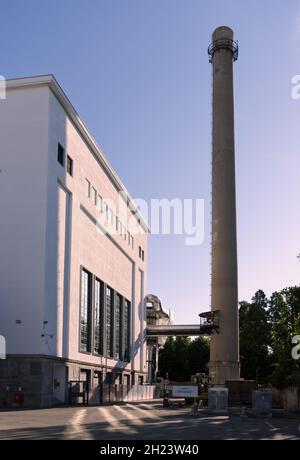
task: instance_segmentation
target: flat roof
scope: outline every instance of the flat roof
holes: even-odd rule
[[[54,75],[50,74],[45,74],[47,75],[34,76],[6,80],[6,89],[20,88],[42,86],[48,86],[62,106],[69,117],[91,150],[98,159],[104,170],[118,191],[122,191],[125,192],[129,208],[136,216],[146,231],[150,233],[149,227],[143,216],[137,208],[133,199],[109,162],[105,157],[103,153],[93,137],[73,106],[69,99],[59,84]]]

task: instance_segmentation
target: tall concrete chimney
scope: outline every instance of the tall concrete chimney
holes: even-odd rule
[[[216,29],[212,37],[212,43],[208,50],[213,69],[213,115],[212,150],[212,273],[211,306],[213,311],[219,310],[219,334],[214,334],[212,338],[209,368],[210,372],[211,382],[215,384],[224,384],[226,380],[235,380],[240,378],[239,348],[238,299],[237,264],[236,209],[235,173],[234,101],[233,80],[233,63],[238,57],[238,45],[233,39],[233,31],[228,27],[223,26]]]

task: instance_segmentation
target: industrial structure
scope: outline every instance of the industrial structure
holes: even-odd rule
[[[234,41],[233,31],[228,27],[219,27],[213,32],[212,43],[208,50],[213,71],[213,92],[212,111],[213,115],[212,138],[212,252],[211,309],[219,311],[219,321],[220,333],[212,335],[210,362],[209,366],[211,382],[217,384],[223,384],[229,380],[238,380],[240,375],[239,350],[238,302],[236,212],[235,161],[234,112],[233,63],[238,57],[238,44]]]
[[[42,407],[67,402],[70,389],[83,382],[94,403],[101,402],[99,387],[104,384],[137,385],[156,382],[158,352],[168,336],[211,335],[210,382],[219,385],[231,380],[239,380],[239,346],[234,125],[233,63],[238,58],[238,45],[233,39],[233,31],[227,27],[218,27],[213,34],[213,41],[208,50],[213,69],[212,207],[212,266],[211,311],[200,315],[200,322],[196,325],[173,325],[170,312],[164,310],[158,296],[146,295],[148,227],[128,192],[102,153],[59,85],[52,75],[12,80],[7,82],[7,100],[0,107],[0,150],[6,154],[1,157],[0,207],[1,217],[0,259],[4,261],[0,269],[0,333],[7,339],[7,359],[0,363],[0,405],[9,405],[14,394],[21,388],[26,400],[26,405]]]
[[[168,334],[163,335],[163,327],[170,328],[172,323],[172,318],[171,311],[166,311],[162,306],[161,300],[156,296],[149,293],[146,297],[146,308],[147,330],[146,329],[147,346],[148,379],[148,383],[154,383],[156,380],[158,369],[158,359],[159,349],[164,346]],[[151,330],[158,328],[159,332],[157,335],[151,334]]]

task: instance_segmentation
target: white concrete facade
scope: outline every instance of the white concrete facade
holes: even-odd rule
[[[52,358],[58,371],[49,379],[59,379],[61,395],[57,398],[63,400],[63,380],[78,380],[82,369],[122,372],[130,376],[131,383],[137,383],[139,377],[145,381],[147,373],[145,334],[146,323],[144,298],[147,291],[147,241],[149,230],[125,188],[97,146],[53,76],[41,76],[7,81],[7,99],[0,102],[0,258],[0,332],[6,339],[8,358]],[[130,302],[131,310],[130,328],[131,332],[130,362],[124,362],[116,357],[95,355],[91,345],[91,352],[83,353],[80,347],[81,269],[87,270],[91,275],[93,286],[96,278]],[[115,230],[105,235],[101,234],[97,225],[99,218],[106,220],[106,213]],[[58,162],[58,143],[64,148],[64,167]],[[73,175],[67,173],[67,155],[72,159]],[[121,211],[119,207],[119,191],[125,194]],[[129,229],[128,220],[135,223],[138,232]],[[93,340],[93,321],[91,323],[91,340]],[[65,375],[60,366],[68,368]],[[91,301],[93,313],[94,296]],[[106,212],[106,202],[110,206]]]

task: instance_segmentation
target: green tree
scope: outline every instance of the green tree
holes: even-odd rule
[[[208,373],[208,366],[210,350],[210,340],[205,337],[199,337],[190,343],[189,350],[188,361],[189,359],[189,376],[194,375],[197,373]]]
[[[257,291],[250,303],[245,301],[240,303],[239,317],[240,321],[240,340],[241,376],[245,379],[255,380],[259,384],[271,384],[278,388],[284,388],[290,384],[296,383],[300,375],[300,362],[292,359],[292,338],[296,335],[300,335],[300,286],[286,288],[280,292],[276,292],[268,299],[263,291]],[[166,344],[159,354],[159,372],[162,377],[166,377],[167,372],[170,379],[179,382],[190,381],[191,375],[206,371],[209,358],[209,339],[201,337],[193,341],[189,338],[176,337],[178,338],[168,338]]]
[[[187,337],[178,337],[175,339],[172,337],[167,339],[165,346],[159,351],[159,375],[165,378],[167,375],[170,380],[178,382],[190,382],[192,375],[199,372],[204,372],[207,370],[207,366],[209,359],[209,340],[205,338],[200,337],[193,341]]]
[[[174,355],[172,371],[171,376],[172,380],[180,382],[184,382],[190,380],[189,373],[190,375],[189,365],[189,361],[188,359],[190,343],[191,341],[189,337],[176,337],[174,344]]]
[[[175,343],[174,337],[168,337],[164,346],[164,347],[159,350],[158,363],[158,371],[160,376],[164,378],[171,378],[171,375],[173,366],[173,362],[175,357],[174,348],[174,341]]]
[[[271,356],[270,352],[271,336],[271,326],[269,321],[268,308],[268,300],[264,292],[260,290],[253,296],[251,304],[245,301],[240,303],[239,317],[240,323],[240,348],[241,370],[241,375],[244,379],[253,380],[260,384],[268,383],[271,372]]]
[[[290,287],[279,292],[275,292],[270,299],[270,308],[269,308],[271,324],[271,344],[273,356],[273,371],[271,377],[271,383],[278,388],[284,388],[296,381],[297,373],[299,373],[299,362],[292,359],[291,351],[292,349],[292,340],[293,336],[300,334],[300,287]]]

